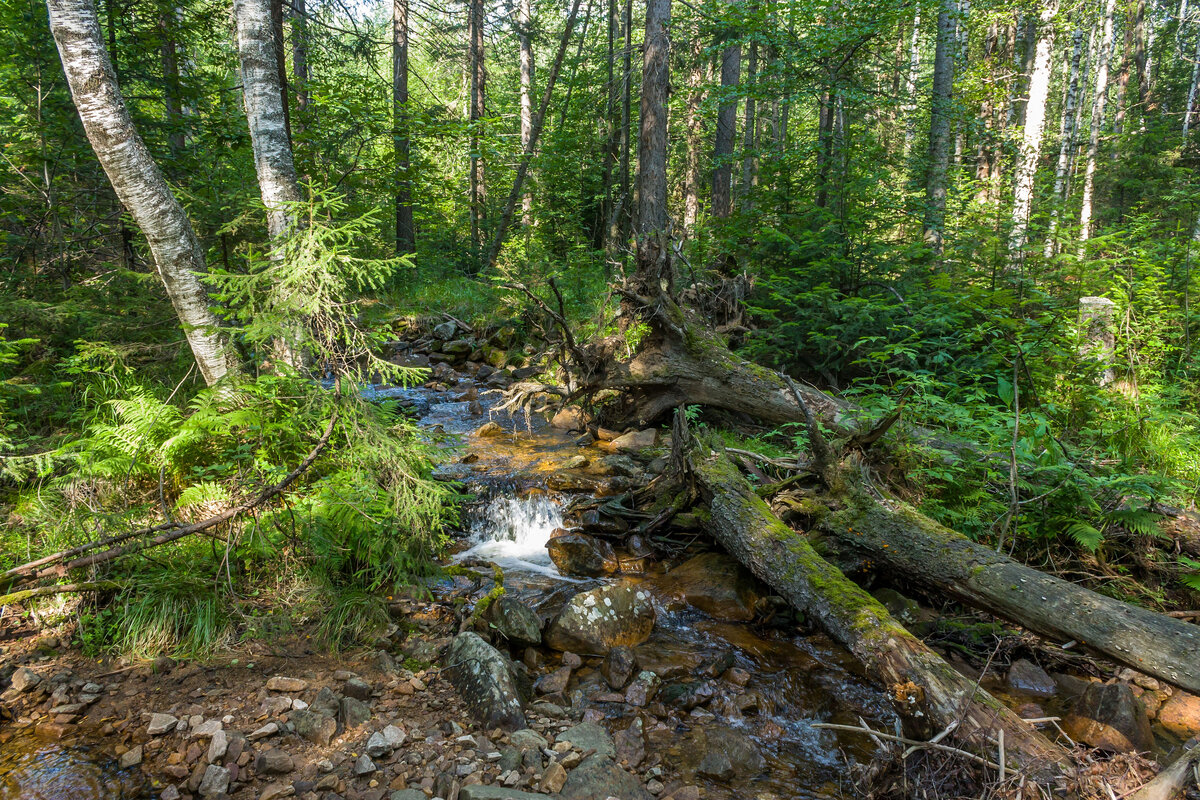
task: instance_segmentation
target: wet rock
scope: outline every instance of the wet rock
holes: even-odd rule
[[[620,451],[638,451],[653,446],[657,439],[657,431],[653,429],[645,429],[624,434],[611,440],[610,448]]]
[[[598,509],[589,509],[580,516],[580,525],[587,530],[601,534],[621,534],[628,530],[628,524],[623,518],[602,514]]]
[[[175,730],[179,722],[177,718],[171,715],[163,713],[153,713],[147,731],[150,736],[158,736]]]
[[[726,727],[713,727],[696,730],[687,742],[687,750],[696,761],[695,772],[720,780],[747,779],[757,776],[766,769],[766,762],[756,745],[745,735]]]
[[[558,429],[569,431],[583,431],[592,420],[592,415],[580,408],[572,406],[567,406],[557,412],[551,420],[551,426]]]
[[[569,774],[567,780],[560,793],[561,800],[606,800],[610,797],[617,797],[623,800],[652,800],[652,795],[645,789],[640,780],[619,766],[609,757],[597,753],[586,758]]]
[[[1176,691],[1158,712],[1158,721],[1160,725],[1174,735],[1182,739],[1187,739],[1193,736],[1200,735],[1200,696],[1180,691]]]
[[[372,713],[369,707],[362,701],[354,697],[342,697],[340,704],[340,717],[345,728],[352,729],[360,727],[371,719]]]
[[[200,796],[206,798],[213,798],[227,793],[231,780],[231,774],[229,769],[215,765],[207,765],[197,790]]]
[[[508,595],[501,595],[492,602],[487,611],[488,619],[498,633],[510,642],[533,646],[540,645],[542,640],[540,620],[530,608],[520,601]]]
[[[563,574],[593,577],[615,573],[619,568],[612,546],[606,541],[586,534],[569,532],[564,529],[557,529],[547,544],[547,549],[554,564]]]
[[[502,426],[495,422],[490,421],[479,427],[475,432],[475,435],[482,438],[503,436],[506,432]]]
[[[1008,671],[1007,680],[1009,687],[1017,691],[1042,697],[1050,697],[1057,693],[1057,688],[1053,678],[1043,669],[1025,658],[1013,662]]]
[[[549,695],[562,693],[566,690],[571,676],[572,671],[569,666],[564,666],[540,677],[535,683],[534,688],[537,693]]]
[[[286,693],[294,693],[304,691],[308,685],[307,681],[301,679],[282,676],[274,676],[266,681],[266,689],[270,691]]]
[[[295,729],[297,735],[315,744],[327,747],[337,731],[336,719],[323,713],[310,709],[292,712],[289,718]]]
[[[734,621],[751,621],[754,617],[755,605],[763,595],[758,580],[736,560],[722,553],[710,552],[695,556],[669,572],[661,583],[667,591],[715,619]]]
[[[545,636],[545,643],[553,649],[590,654],[605,655],[615,646],[635,646],[650,637],[656,617],[650,595],[636,585],[627,583],[617,583],[575,595],[550,625]]]
[[[591,751],[601,756],[614,757],[616,752],[614,742],[607,732],[599,724],[588,722],[583,722],[559,733],[556,738],[555,742],[568,742],[574,747],[584,752]]]
[[[613,737],[616,751],[616,759],[632,769],[636,769],[645,757],[645,726],[641,717],[636,717],[625,730],[620,731]]]
[[[121,755],[119,761],[119,766],[123,769],[128,769],[141,764],[143,759],[143,745],[137,745]]]
[[[547,796],[543,794],[536,794],[500,786],[475,784],[461,787],[458,796],[460,800],[546,800]],[[426,797],[422,793],[422,798]]]
[[[1087,689],[1063,722],[1063,728],[1070,737],[1094,747],[1111,752],[1142,752],[1152,750],[1153,739],[1145,710],[1127,685],[1122,683],[1106,684],[1092,683]]]
[[[12,688],[21,693],[25,693],[32,690],[42,683],[42,679],[40,675],[27,667],[19,667],[13,673],[10,680]]]
[[[612,648],[606,656],[600,667],[601,675],[609,686],[615,690],[621,690],[627,684],[637,668],[637,660],[633,649],[627,646],[620,645]]]
[[[372,687],[368,683],[357,677],[352,677],[346,681],[343,687],[343,693],[347,696],[363,701],[370,701],[372,693]]]
[[[487,728],[499,727],[510,731],[526,727],[513,666],[509,660],[475,633],[469,631],[457,635],[447,650],[444,669],[446,675],[462,697],[473,715]]]
[[[651,701],[661,684],[661,680],[657,674],[651,671],[641,671],[625,691],[625,703],[637,707],[644,707]]]
[[[716,688],[711,681],[698,681],[700,682],[680,683],[672,684],[665,687],[660,691],[658,697],[662,702],[678,706],[687,711],[710,702],[716,694]]]
[[[291,772],[295,769],[293,760],[287,752],[279,749],[269,749],[258,754],[254,762],[255,772],[261,775],[278,774],[286,774]]]

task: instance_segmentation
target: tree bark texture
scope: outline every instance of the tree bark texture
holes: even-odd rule
[[[1067,754],[972,681],[961,674],[899,624],[882,605],[815,552],[806,538],[782,524],[727,458],[698,447],[688,460],[710,513],[704,527],[733,556],[846,647],[887,690],[897,711],[914,735],[927,737],[958,721],[953,738],[964,747],[992,756],[996,752],[989,739],[1003,729],[1008,754],[1020,770],[1045,780],[1068,768]]]
[[[393,144],[395,167],[395,247],[397,255],[415,252],[415,227],[413,213],[411,179],[411,152],[408,75],[409,23],[409,0],[393,0],[392,37],[392,66]]]
[[[735,42],[727,45],[721,53],[720,82],[721,101],[718,107],[713,155],[712,214],[716,217],[728,217],[732,212],[733,155],[736,137],[737,117],[737,89],[740,79],[741,57],[741,45]],[[729,31],[730,38],[737,35]]]
[[[478,267],[481,263],[486,207],[486,188],[483,159],[481,149],[482,140],[481,133],[482,121],[485,115],[486,76],[483,27],[485,18],[483,0],[470,0],[468,7],[468,44],[470,83],[469,110],[470,128],[469,156],[470,164],[469,182],[470,233]]]
[[[704,88],[705,66],[703,56],[703,44],[696,30],[691,41],[687,105],[687,157],[685,183],[684,216],[683,222],[685,233],[693,236],[699,219],[703,179],[702,166],[703,119],[701,109],[705,94]]]
[[[1113,30],[1115,7],[1115,0],[1106,0],[1104,16],[1101,22],[1101,33],[1097,46],[1097,59],[1089,136],[1086,158],[1080,217],[1079,246],[1081,256],[1086,242],[1090,237],[1096,170],[1100,138],[1104,122],[1110,57],[1113,49]]]
[[[1072,35],[1072,44],[1066,93],[1061,116],[1059,152],[1056,167],[1051,213],[1048,225],[1043,254],[1047,258],[1052,256],[1056,248],[1055,237],[1062,207],[1067,198],[1067,184],[1071,153],[1075,147],[1076,122],[1080,91],[1080,72],[1083,44],[1083,28],[1076,28]]]
[[[943,0],[938,17],[938,30],[935,50],[930,125],[929,152],[926,186],[926,208],[924,226],[924,238],[937,256],[943,252],[951,137],[951,117],[953,98],[953,85],[956,54],[956,33],[953,16],[955,10],[952,0]]]
[[[758,68],[758,54],[759,46],[757,41],[751,41],[747,58],[746,81],[747,87],[744,114],[743,147],[741,179],[739,195],[745,208],[749,210],[752,202],[747,199],[756,181],[756,169],[755,154],[757,127],[757,105],[755,96]]]
[[[672,280],[667,238],[667,102],[669,87],[669,45],[668,30],[671,8],[670,0],[647,0],[644,42],[637,181],[638,208],[635,229],[637,240],[637,285],[639,289],[670,293]]]
[[[210,386],[237,369],[236,362],[209,306],[209,298],[198,278],[205,270],[204,253],[184,210],[168,187],[163,176],[134,127],[103,44],[98,17],[92,0],[47,0],[50,25],[61,58],[71,94],[89,140],[116,193],[146,237],[160,277],[180,321],[203,378]]]
[[[1032,207],[1034,183],[1040,155],[1053,61],[1054,25],[1058,5],[1057,0],[1045,0],[1039,14],[1034,41],[1029,44],[1035,51],[1024,118],[1024,134],[1018,150],[1014,170],[1014,197],[1011,229],[1008,242],[1008,254],[1010,269],[1023,261]]]
[[[519,65],[520,79],[520,136],[523,154],[530,152],[534,126],[532,97],[534,76],[534,61],[531,36],[532,22],[532,0],[519,0],[518,9]],[[527,190],[522,197],[522,224],[527,226],[532,224],[532,194]]]
[[[237,41],[245,106],[262,200],[267,211],[268,228],[272,244],[278,247],[286,237],[293,224],[294,210],[291,205],[301,202],[301,197],[287,127],[283,90],[279,78],[278,46],[275,39],[271,0],[235,0],[234,8],[237,30]]]

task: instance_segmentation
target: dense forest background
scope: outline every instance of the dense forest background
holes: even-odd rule
[[[97,610],[97,641],[136,650],[210,644],[228,629],[230,599],[214,591],[214,574],[248,591],[300,573],[314,611],[333,596],[332,637],[385,616],[371,592],[427,568],[454,513],[453,490],[430,479],[431,446],[393,406],[363,401],[358,384],[421,378],[384,358],[387,342],[445,313],[483,328],[513,326],[521,343],[498,355],[500,366],[538,367],[554,382],[557,367],[535,345],[539,316],[517,284],[561,307],[582,338],[612,334],[620,295],[605,288],[632,270],[645,7],[609,0],[364,4],[304,0],[271,6],[270,38],[300,196],[285,199],[303,228],[281,256],[243,102],[246,76],[228,3],[103,0],[97,11],[105,46],[134,124],[191,220],[207,263],[206,288],[250,375],[234,399],[202,381],[141,233],[117,198],[82,128],[42,3],[6,0],[0,6],[0,274],[0,467],[7,521],[0,535],[0,569],[113,532],[235,506],[285,477],[323,435],[330,441],[290,502],[265,509],[226,540],[180,540],[171,559],[161,556],[97,575],[120,611]],[[1163,514],[1193,505],[1200,483],[1194,252],[1200,247],[1200,187],[1196,175],[1200,9],[1161,2],[811,2],[807,0],[697,1],[670,10],[667,214],[677,288],[705,285],[735,313],[717,321],[741,354],[849,397],[868,411],[947,431],[998,458],[940,458],[921,448],[899,451],[894,485],[942,523],[1120,596],[1159,606],[1200,590],[1200,561],[1161,542]],[[270,356],[303,316],[314,360],[282,370]],[[1101,296],[1099,327],[1114,335],[1111,359],[1093,349],[1079,301]],[[759,435],[765,453],[804,443],[802,427]],[[619,330],[635,349],[638,330]]]

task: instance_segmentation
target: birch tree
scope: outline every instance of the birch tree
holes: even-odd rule
[[[1083,28],[1076,27],[1072,35],[1072,43],[1067,84],[1061,117],[1059,151],[1056,165],[1054,186],[1051,211],[1043,253],[1048,258],[1053,255],[1056,246],[1055,235],[1061,212],[1061,206],[1066,201],[1068,171],[1071,154],[1075,146],[1075,129],[1080,90],[1080,73],[1083,45]]]
[[[209,298],[198,277],[205,271],[204,254],[188,217],[169,187],[133,124],[102,41],[100,25],[93,0],[48,0],[49,20],[73,100],[90,143],[115,192],[146,237],[159,276],[178,317],[203,379],[211,386],[237,370],[237,364],[209,304]]]
[[[1079,248],[1081,257],[1085,243],[1089,239],[1092,216],[1096,166],[1100,137],[1104,121],[1110,58],[1113,47],[1113,23],[1115,8],[1115,0],[1107,0],[1099,40],[1097,44],[1097,60],[1089,137],[1086,156],[1080,217]]]
[[[1054,25],[1057,9],[1057,0],[1047,0],[1040,11],[1032,45],[1035,50],[1029,85],[1028,99],[1025,107],[1023,137],[1018,150],[1014,167],[1014,194],[1011,229],[1008,242],[1009,266],[1019,265],[1024,256],[1024,249],[1028,239],[1028,232],[1033,196],[1034,181],[1040,154],[1053,61]]]

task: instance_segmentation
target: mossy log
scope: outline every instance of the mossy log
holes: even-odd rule
[[[1039,780],[1049,780],[1070,770],[1068,754],[951,666],[897,622],[881,604],[819,556],[805,539],[782,523],[725,456],[697,446],[689,459],[698,489],[711,510],[704,527],[737,559],[845,646],[885,688],[914,736],[926,737],[955,724],[953,737],[962,747],[996,758],[995,740],[1003,729],[1008,762]]]
[[[860,486],[850,488],[833,509],[813,520],[814,531],[835,538],[843,548],[868,558],[910,581],[948,593],[968,604],[1004,618],[1060,643],[1071,641],[1129,667],[1192,692],[1200,692],[1200,626],[1113,599],[1026,566],[933,521],[904,503]]]

